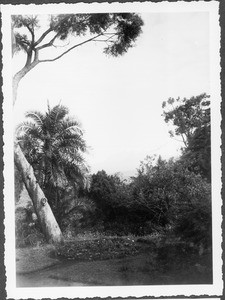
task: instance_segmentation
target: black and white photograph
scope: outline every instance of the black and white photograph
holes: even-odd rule
[[[101,297],[183,296],[218,295],[222,294],[221,169],[221,136],[220,45],[219,6],[216,1],[171,3],[163,1],[159,3],[142,2],[120,3],[1,5],[2,19],[4,166],[5,256],[7,297],[15,298]]]

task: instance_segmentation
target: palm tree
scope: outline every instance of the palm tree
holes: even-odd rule
[[[63,191],[73,188],[76,189],[80,186],[85,186],[88,182],[88,168],[85,163],[84,159],[82,155],[88,149],[83,138],[83,133],[79,122],[73,118],[67,116],[69,112],[67,108],[59,104],[51,108],[48,104],[48,111],[44,114],[38,111],[32,111],[25,113],[28,120],[24,122],[17,127],[17,138],[22,149],[28,161],[32,166],[39,184],[44,191],[49,201],[49,203],[56,217],[62,214],[59,210],[63,200]]]

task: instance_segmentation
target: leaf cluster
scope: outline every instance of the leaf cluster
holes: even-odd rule
[[[48,28],[37,41],[35,38],[36,29],[40,27],[39,16],[30,16],[14,15],[12,18],[12,25],[13,29],[20,28],[26,28],[28,31],[31,38],[26,34],[22,34],[14,30],[15,32],[16,50],[25,50],[27,53],[30,49],[38,51],[43,48],[50,47],[56,39],[63,41],[72,36],[77,37],[88,35],[96,35],[96,41],[105,42],[106,46],[103,51],[108,55],[117,56],[124,54],[131,47],[133,47],[135,41],[142,31],[143,22],[140,16],[135,13],[96,13],[92,14],[66,14],[50,15]],[[51,32],[55,32],[55,36],[49,43],[41,44],[44,40]],[[101,39],[97,40],[100,35]]]
[[[126,185],[124,181],[117,174],[113,175],[109,175],[103,170],[92,175],[90,189],[88,195],[95,203],[100,215],[107,220],[113,220],[119,214],[122,209],[123,211],[124,203],[128,195],[127,194]]]
[[[13,27],[18,28],[20,28],[24,26],[27,27],[38,27],[39,25],[38,16],[36,15],[12,15],[12,21]]]
[[[127,52],[130,47],[133,47],[133,44],[142,31],[143,22],[141,18],[136,14],[122,13],[124,14],[116,14],[114,18],[115,27],[117,34],[117,38],[113,44],[105,48],[104,52],[113,56],[117,56],[122,55]]]
[[[142,19],[136,14],[128,13],[107,14],[101,13],[96,13],[94,14],[84,14],[58,15],[51,18],[50,27],[54,29],[54,31],[58,33],[58,37],[62,40],[64,40],[71,34],[79,36],[87,34],[88,32],[91,34],[110,34],[106,41],[109,45],[105,48],[104,52],[113,56],[121,55],[127,52],[128,48],[132,47],[132,44],[140,34],[143,23]],[[108,28],[112,30],[112,33],[107,33]]]
[[[163,114],[164,119],[166,123],[170,123],[174,126],[174,131],[170,131],[171,136],[181,136],[186,148],[194,134],[196,129],[210,124],[210,106],[209,95],[205,94],[200,95],[195,97],[191,97],[190,99],[185,98],[181,99],[182,98],[173,99],[175,98],[170,98],[162,103],[162,108],[164,109]]]
[[[28,161],[34,169],[36,177],[40,186],[44,189],[45,193],[49,195],[50,200],[53,206],[55,201],[60,201],[55,196],[59,194],[59,190],[63,190],[68,188],[68,186],[79,186],[85,184],[87,175],[89,170],[85,163],[82,153],[86,152],[86,143],[84,139],[82,130],[78,121],[67,116],[69,112],[67,108],[61,105],[58,105],[52,108],[48,105],[48,111],[44,114],[38,111],[31,111],[26,113],[26,117],[28,120],[19,125],[17,129],[17,138]],[[56,207],[59,205],[56,202]]]
[[[14,32],[15,42],[13,46],[15,51],[18,52],[22,50],[23,51],[28,52],[30,48],[32,45],[32,39],[25,33],[16,31],[15,29],[17,29],[26,28],[29,34],[33,36],[34,32],[34,30],[39,28],[39,23],[38,16],[34,15],[12,15],[12,28]]]
[[[205,94],[200,95],[195,97],[180,99],[169,98],[167,102],[163,102],[162,106],[164,110],[163,114],[165,122],[171,124],[173,129],[170,132],[171,137],[177,136],[181,137],[185,147],[183,147],[181,160],[183,164],[196,174],[199,174],[205,178],[210,182],[211,178],[211,135],[210,112],[210,103],[209,96]]]

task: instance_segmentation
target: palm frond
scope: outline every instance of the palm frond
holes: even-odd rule
[[[28,122],[24,122],[18,125],[16,129],[16,135],[22,137],[20,136],[29,135],[33,137],[31,138],[42,139],[42,132],[41,127],[36,125],[35,123],[27,121]]]
[[[30,118],[38,125],[36,126],[40,126],[40,128],[43,124],[44,119],[44,115],[40,112],[36,111],[30,111],[28,112],[24,115],[28,118]]]
[[[86,143],[83,137],[83,132],[79,122],[73,118],[65,117],[68,113],[68,109],[61,105],[57,105],[52,108],[48,105],[48,110],[46,114],[35,111],[27,112],[26,117],[31,119],[19,125],[18,130],[18,134],[21,138],[22,147],[25,151],[26,155],[30,162],[34,167],[39,183],[44,186],[49,186],[54,189],[57,188],[65,189],[68,183],[85,186],[88,182],[87,177],[89,170],[82,155],[87,149]]]
[[[64,129],[65,133],[69,132],[71,134],[76,134],[83,135],[83,131],[82,130],[79,126],[75,125],[71,125],[71,126]]]
[[[75,131],[75,133],[83,134],[83,129],[82,131],[81,125],[79,121],[73,118],[67,117],[68,118],[64,118],[63,122],[61,124],[62,130],[70,130],[70,127],[73,132]]]
[[[48,131],[52,134],[50,135],[57,135],[57,133],[62,131],[61,128],[61,124],[63,121],[63,120],[68,113],[68,108],[65,107],[59,104],[51,108],[48,102],[48,110],[46,114],[45,119],[46,131]]]
[[[86,143],[80,136],[76,135],[71,135],[73,136],[66,136],[60,137],[57,141],[57,143],[60,148],[60,150],[67,152],[67,150],[76,152],[78,151],[85,152],[87,148]]]
[[[50,118],[53,124],[56,124],[56,122],[62,121],[68,113],[69,112],[67,107],[63,106],[59,104],[57,105],[52,108],[48,107],[48,114],[47,112],[48,118]]]
[[[34,123],[28,122],[30,121],[27,121],[23,122],[17,125],[15,131],[15,135],[18,137],[22,135],[30,128],[34,126]]]

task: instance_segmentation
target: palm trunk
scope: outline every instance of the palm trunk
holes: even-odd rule
[[[49,205],[44,193],[41,188],[37,182],[32,166],[28,162],[25,157],[17,141],[14,146],[14,157],[15,163],[20,173],[23,180],[25,186],[34,206],[35,211],[43,231],[48,241],[54,243],[59,243],[63,241],[62,233],[56,220]],[[14,76],[13,81],[13,104],[15,104],[16,99],[17,95],[17,91],[20,80],[25,76],[27,72],[29,72],[31,68],[24,68]]]

